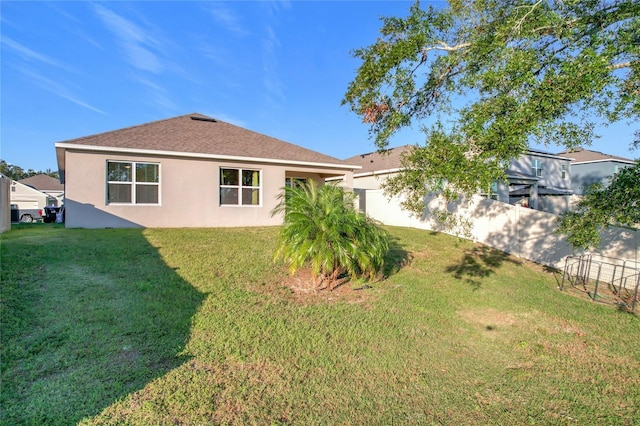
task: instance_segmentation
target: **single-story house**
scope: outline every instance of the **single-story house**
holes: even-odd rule
[[[562,152],[556,155],[569,159],[571,162],[573,191],[577,195],[584,195],[587,187],[596,183],[607,185],[611,177],[615,174],[622,168],[634,166],[635,162],[632,159],[607,154],[596,151],[580,148],[572,150]]]
[[[56,205],[54,206],[62,205],[64,197],[64,187],[58,179],[45,174],[39,174],[27,178],[18,180],[19,183],[26,185],[46,194],[55,199],[55,203],[50,203],[47,205]]]
[[[59,172],[65,191],[66,226],[90,228],[155,227],[224,227],[280,225],[283,217],[271,215],[283,187],[300,179],[313,179],[321,183],[330,178],[340,178],[348,188],[353,184],[353,171],[359,167],[339,159],[258,133],[198,113],[194,113],[103,133],[55,143]]]
[[[571,185],[570,161],[566,158],[542,151],[529,149],[528,153],[511,161],[506,170],[508,182],[495,183],[484,195],[495,200],[513,204],[522,204],[539,210],[556,213],[569,209],[570,205]],[[386,150],[382,152],[373,152],[354,156],[345,160],[351,164],[361,165],[362,169],[354,172],[354,190],[358,193],[363,190],[374,190],[380,188],[381,180],[399,171],[403,154],[412,148],[410,144]],[[362,211],[365,207],[360,205]]]

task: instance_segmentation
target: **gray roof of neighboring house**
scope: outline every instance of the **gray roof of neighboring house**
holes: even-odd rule
[[[180,116],[56,143],[56,148],[68,148],[68,145],[81,145],[89,147],[104,147],[136,151],[157,151],[172,153],[233,157],[278,160],[284,161],[335,165],[345,167],[348,163],[333,157],[293,144],[221,121],[198,113],[193,113]]]
[[[582,148],[576,148],[578,149],[564,151],[557,154],[559,156],[567,158],[571,158],[573,164],[577,164],[585,162],[606,161],[612,161],[628,163],[633,163],[634,161],[628,158],[611,155],[596,151],[589,150]]]
[[[39,174],[34,176],[27,178],[19,180],[17,181],[23,184],[30,186],[38,190],[43,191],[63,191],[64,187],[59,180],[48,175],[44,174]]]
[[[407,151],[412,147],[411,145],[399,146],[401,147],[392,148],[382,151],[377,151],[354,156],[346,159],[345,162],[349,164],[359,165],[363,168],[355,173],[358,175],[384,171],[397,170],[401,165],[402,154]]]
[[[401,167],[401,161],[403,153],[409,151],[413,145],[405,145],[398,147],[389,149],[382,151],[376,151],[351,157],[344,160],[348,163],[362,166],[362,170],[356,172],[357,175],[367,174],[385,171],[395,171]],[[529,149],[527,153],[535,155],[542,155],[552,157],[557,157],[557,155],[545,151]],[[512,172],[508,172],[509,175],[517,175],[517,173]]]

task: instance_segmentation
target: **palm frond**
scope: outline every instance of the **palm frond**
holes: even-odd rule
[[[388,234],[373,221],[355,210],[354,203],[356,195],[335,184],[327,184],[320,186],[313,180],[309,180],[305,183],[294,187],[284,187],[278,198],[278,205],[272,210],[272,215],[280,214],[284,216],[283,225],[279,233],[279,245],[274,255],[274,260],[281,260],[288,264],[290,273],[294,274],[301,267],[309,265],[316,280],[321,282],[325,280],[334,281],[344,274],[352,278],[372,279],[383,269],[384,257],[389,248]]]

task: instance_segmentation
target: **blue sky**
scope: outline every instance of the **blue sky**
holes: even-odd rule
[[[198,112],[339,158],[344,158],[375,150],[366,126],[340,101],[359,64],[349,52],[373,43],[378,35],[381,16],[405,16],[412,2],[405,1],[294,1],[285,2],[259,1],[214,2],[206,1],[179,1],[43,2],[1,1],[1,137],[0,156],[8,163],[35,170],[57,169],[54,146],[57,142],[193,112]],[[591,147],[610,154],[631,158],[640,155],[629,150],[634,128],[622,124],[601,130],[604,136]],[[421,142],[418,131],[404,131],[393,140],[392,146]],[[551,152],[559,151],[558,147],[546,147]]]

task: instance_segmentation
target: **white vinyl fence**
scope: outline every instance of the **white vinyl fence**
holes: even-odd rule
[[[10,188],[11,180],[3,176],[0,176],[0,234],[11,229],[10,214]]]
[[[471,232],[473,240],[483,244],[540,264],[563,270],[567,256],[577,256],[584,253],[573,250],[564,236],[554,233],[556,215],[488,199],[477,196],[470,200],[449,205],[449,209],[469,221],[472,226]],[[429,213],[431,209],[444,206],[436,200],[427,200],[427,206],[422,218],[415,218],[400,207],[400,200],[395,198],[390,200],[385,196],[382,190],[356,190],[360,198],[359,203],[360,209],[368,215],[386,225],[407,227],[451,233],[453,231],[444,229]],[[593,251],[601,256],[639,263],[638,251],[639,231],[633,229],[610,227],[602,235],[602,243],[598,250]]]

